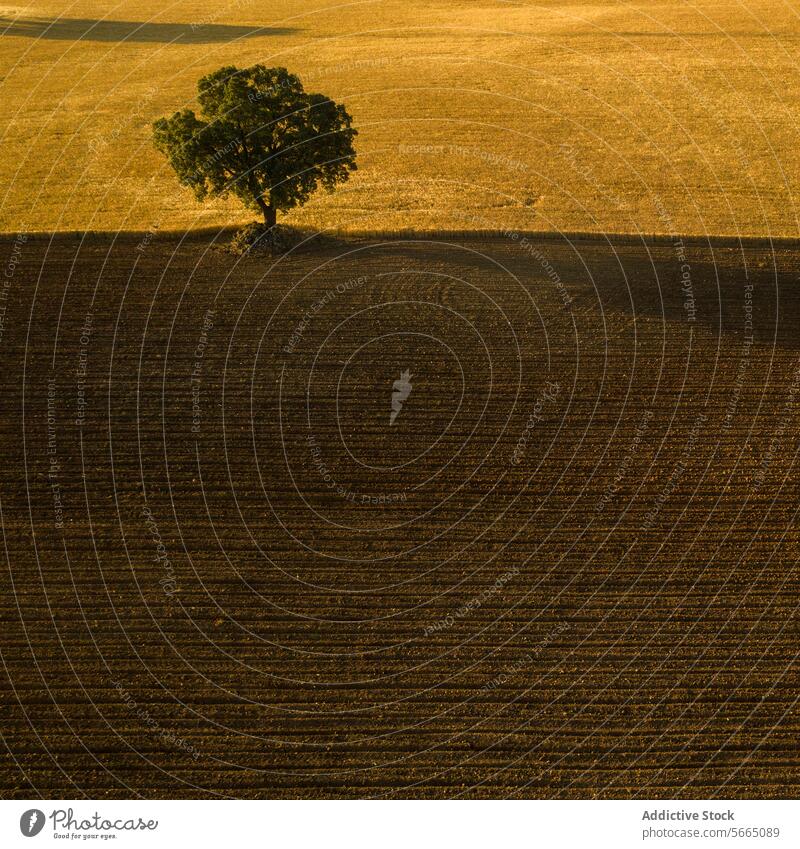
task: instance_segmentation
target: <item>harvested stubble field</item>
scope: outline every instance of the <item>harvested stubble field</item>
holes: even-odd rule
[[[796,247],[716,242],[707,245],[452,235],[331,241],[280,260],[240,259],[209,246],[215,237],[197,232],[183,236],[136,234],[39,237],[1,243],[8,269],[0,355],[3,404],[0,491],[4,543],[1,593],[3,668],[1,792],[10,797],[231,796],[792,797],[798,793],[797,541],[798,481],[796,424],[800,370]],[[411,388],[390,426],[393,384],[408,369]]]
[[[800,22],[796,5],[783,0],[599,1],[594,2],[413,0],[310,4],[305,0],[243,0],[115,3],[36,1],[33,5],[0,6],[0,123],[3,151],[0,163],[0,231],[112,231],[224,226],[249,220],[233,201],[199,207],[178,183],[149,140],[152,120],[194,103],[197,78],[224,65],[282,65],[299,74],[308,87],[346,104],[358,129],[359,173],[345,188],[292,214],[292,223],[345,230],[504,228],[601,232],[797,235],[800,180],[798,146]]]

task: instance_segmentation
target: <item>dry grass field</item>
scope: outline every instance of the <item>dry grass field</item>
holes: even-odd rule
[[[18,249],[0,346],[2,416],[0,621],[4,662],[0,788],[5,796],[378,797],[796,797],[800,786],[798,683],[798,474],[796,425],[800,372],[798,251],[721,244],[685,246],[694,301],[687,301],[673,245],[474,238],[347,240],[270,263],[211,250],[208,235],[36,238]],[[411,370],[412,390],[390,425],[391,389],[401,370]]]
[[[800,106],[800,20],[796,6],[784,0],[665,2],[608,0],[597,2],[488,2],[368,0],[346,4],[294,0],[155,3],[148,0],[107,5],[79,0],[68,5],[42,0],[28,6],[0,6],[0,126],[2,133],[0,231],[15,232],[23,223],[32,231],[185,229],[197,226],[224,226],[249,219],[231,202],[202,207],[176,181],[150,143],[151,121],[193,101],[198,77],[226,64],[286,65],[311,87],[346,103],[359,129],[360,173],[347,187],[290,216],[294,223],[351,231],[409,227],[415,229],[508,227],[541,230],[715,234],[796,235],[800,162],[796,140]]]
[[[800,12],[785,0],[530,2],[247,0],[42,3],[0,7],[0,728],[0,795],[7,797],[336,797],[775,798],[800,793],[798,628],[800,329],[798,209],[800,194]],[[281,257],[236,256],[224,244],[252,215],[227,199],[200,206],[152,147],[151,121],[193,103],[198,78],[224,65],[284,65],[353,113],[360,170],[333,195],[318,195],[286,219],[316,235]]]

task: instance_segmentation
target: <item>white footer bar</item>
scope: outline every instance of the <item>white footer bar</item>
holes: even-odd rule
[[[451,849],[583,847],[594,849],[629,847],[772,847],[800,847],[800,803],[793,801],[378,801],[59,801],[0,801],[0,846],[35,846],[43,842],[146,847],[273,847],[283,849]]]

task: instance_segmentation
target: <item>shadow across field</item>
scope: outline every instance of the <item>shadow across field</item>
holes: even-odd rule
[[[380,253],[395,267],[433,268],[458,280],[476,274],[474,283],[495,276],[500,268],[508,284],[515,280],[535,299],[556,289],[572,299],[568,307],[559,295],[553,305],[565,311],[588,311],[601,321],[613,315],[629,328],[643,321],[657,322],[678,332],[705,328],[717,337],[751,336],[754,342],[791,350],[800,349],[800,289],[795,285],[800,264],[800,244],[795,240],[722,237],[677,237],[576,233],[504,233],[497,231],[394,231],[347,234],[332,232],[312,234],[278,261],[283,267],[305,262],[337,264],[345,255],[369,261]],[[58,252],[67,248],[79,263],[87,251],[113,254],[114,262],[126,267],[140,254],[136,246],[151,241],[152,234],[133,232],[105,232],[36,234],[37,252],[48,244]],[[179,244],[181,252],[215,256],[223,266],[247,268],[270,267],[275,260],[268,257],[238,257],[225,248],[237,230],[212,228],[182,233],[160,232],[147,259],[161,261],[157,243]]]
[[[0,17],[0,35],[43,39],[77,41],[193,44],[234,41],[240,39],[292,34],[297,29],[289,27],[252,27],[199,22],[195,23],[171,23],[59,18],[14,18]]]
[[[791,349],[800,348],[800,289],[796,284],[800,254],[800,244],[797,240],[715,236],[705,237],[632,236],[621,234],[553,233],[441,231],[361,234],[362,240],[390,244],[394,255],[437,265],[449,255],[455,264],[485,273],[498,262],[534,294],[545,283],[562,282],[578,308],[627,314],[637,320],[647,318],[675,325],[707,327],[716,335],[751,335],[755,342]]]

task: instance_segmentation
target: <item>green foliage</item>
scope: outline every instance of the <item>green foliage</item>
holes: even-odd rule
[[[276,211],[286,211],[305,202],[320,185],[330,192],[356,169],[353,141],[358,132],[351,127],[351,117],[343,106],[320,94],[306,93],[298,77],[284,69],[256,65],[249,68],[224,67],[198,81],[199,119],[190,108],[177,112],[170,118],[161,118],[153,124],[155,145],[168,159],[182,184],[191,188],[199,200],[234,193],[247,207],[261,210],[268,225],[274,225]]]

